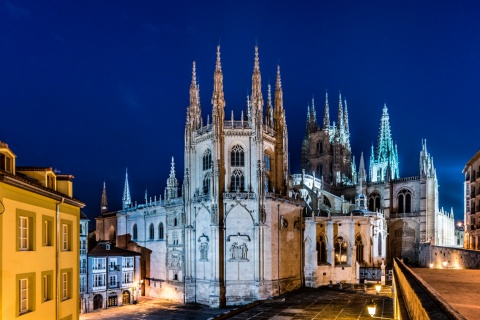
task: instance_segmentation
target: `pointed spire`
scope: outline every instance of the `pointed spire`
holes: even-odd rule
[[[254,109],[258,111],[263,111],[263,99],[261,89],[261,75],[260,71],[259,62],[258,45],[256,45],[255,48],[254,69],[252,77],[252,104]]]
[[[223,75],[221,67],[220,46],[219,44],[217,47],[217,54],[216,65],[214,75],[214,88],[212,98],[212,102],[214,114],[218,112],[223,112],[223,108],[225,107],[225,103],[223,87]],[[220,108],[222,110],[217,110]]]
[[[311,119],[315,124],[316,126],[316,112],[314,102],[314,98],[312,95],[312,107],[311,111],[312,115],[312,119]]]
[[[271,86],[269,82],[268,87],[267,103],[266,118],[266,125],[269,127],[273,127],[274,121],[274,115],[272,103],[271,92]]]
[[[329,111],[328,94],[328,93],[326,90],[325,97],[324,110],[323,127],[324,130],[328,130],[330,126]]]
[[[283,98],[283,93],[281,79],[280,71],[280,67],[278,64],[277,67],[276,83],[275,94],[275,106],[274,111],[275,125],[275,129],[278,130],[279,126],[284,124],[284,119]]]
[[[363,153],[362,151],[359,165],[358,178],[358,179],[360,182],[364,181],[365,183],[366,179],[366,174],[364,158]]]
[[[187,122],[191,122],[193,129],[197,129],[201,127],[201,110],[199,92],[199,85],[197,84],[196,69],[196,63],[197,62],[193,61],[192,72],[192,81],[190,87],[190,105],[187,114]]]
[[[341,143],[344,141],[344,123],[343,108],[342,101],[341,92],[339,92],[339,97],[338,116],[338,120],[336,133],[335,140]]]
[[[128,169],[126,169],[125,182],[123,195],[122,200],[123,205],[123,209],[126,209],[130,207],[131,205],[131,196],[129,188],[128,177]]]
[[[167,186],[165,192],[165,196],[166,200],[176,198],[178,197],[178,182],[175,176],[175,168],[174,157],[172,156],[171,168],[169,177],[167,180]]]
[[[106,190],[106,185],[104,180],[102,193],[101,200],[101,211],[100,211],[102,215],[108,211],[108,204]]]
[[[345,139],[344,143],[346,147],[350,150],[350,136],[349,127],[348,114],[347,101],[345,98],[344,103],[344,139]]]

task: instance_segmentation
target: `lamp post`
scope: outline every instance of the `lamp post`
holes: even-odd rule
[[[376,295],[380,295],[379,294],[381,290],[381,286],[382,287],[380,283],[378,283],[375,285]]]
[[[372,299],[371,301],[368,305],[367,303],[367,310],[369,314],[372,318],[384,319],[388,319],[395,320],[394,318],[390,318],[382,317],[375,316],[376,312],[376,305],[374,301]]]

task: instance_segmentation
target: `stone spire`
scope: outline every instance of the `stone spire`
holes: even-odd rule
[[[213,115],[217,115],[221,117],[223,122],[223,114],[225,105],[225,101],[223,87],[223,75],[221,67],[220,49],[220,45],[217,45],[217,52],[216,65],[214,75],[214,88],[212,97]]]
[[[123,205],[123,209],[126,209],[130,207],[131,205],[131,196],[129,188],[128,177],[128,169],[126,169],[125,182],[122,200]]]
[[[280,66],[278,64],[277,66],[276,84],[275,93],[275,99],[274,116],[274,120],[275,130],[281,130],[285,125],[285,117],[283,105],[283,92],[281,80],[280,70]]]
[[[190,98],[189,115],[189,119],[191,123],[192,129],[197,129],[201,127],[201,109],[199,93],[199,85],[197,84],[196,69],[196,63],[197,62],[193,61],[192,72],[192,81],[190,87]]]
[[[347,148],[350,150],[350,138],[349,125],[348,114],[347,101],[345,98],[344,103],[344,134],[345,142],[344,142]]]
[[[256,45],[255,48],[254,69],[252,77],[252,104],[254,109],[258,112],[262,112],[263,115],[263,104],[264,106],[263,98],[261,90],[261,75],[260,71],[259,62],[258,45]],[[263,117],[259,117],[260,120]]]
[[[175,168],[174,157],[172,156],[171,168],[169,177],[167,180],[167,186],[165,190],[165,199],[168,200],[176,198],[178,198],[178,182],[175,176]]]
[[[365,166],[364,157],[362,151],[359,166],[358,176],[358,180],[360,183],[368,181],[367,180]]]
[[[341,93],[339,93],[339,97],[338,116],[338,120],[336,134],[336,139],[338,142],[343,143],[344,139],[344,124],[343,107]]]
[[[271,95],[271,86],[269,82],[268,87],[267,105],[266,116],[266,125],[271,128],[273,128],[273,120],[274,116],[273,113],[273,109]]]
[[[323,128],[324,130],[328,130],[330,126],[329,111],[328,94],[328,92],[326,92],[325,95],[324,112],[323,124]]]
[[[108,210],[108,204],[106,191],[106,187],[105,180],[103,184],[103,189],[101,199],[100,211],[102,215],[106,213]]]

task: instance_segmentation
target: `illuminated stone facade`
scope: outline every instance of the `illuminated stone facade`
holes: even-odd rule
[[[467,163],[463,171],[465,175],[464,191],[465,203],[465,216],[464,220],[465,222],[464,248],[467,249],[480,250],[480,149]]]

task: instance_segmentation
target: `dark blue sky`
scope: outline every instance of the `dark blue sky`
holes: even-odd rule
[[[128,166],[133,201],[143,202],[145,188],[150,196],[163,194],[172,156],[176,159],[177,178],[183,179],[183,152],[185,116],[188,103],[192,60],[196,60],[204,118],[211,113],[211,98],[216,46],[220,36],[227,119],[233,109],[237,119],[245,106],[246,95],[251,86],[255,41],[259,43],[260,61],[265,99],[268,79],[274,79],[277,61],[281,69],[289,137],[292,173],[299,172],[301,139],[304,135],[307,105],[316,96],[317,115],[322,116],[325,90],[330,94],[331,119],[335,120],[339,89],[348,102],[352,148],[358,162],[362,150],[369,157],[371,143],[376,143],[383,103],[387,102],[394,140],[398,145],[401,177],[418,175],[421,139],[427,139],[428,149],[434,158],[440,185],[440,206],[454,209],[456,218],[463,218],[463,167],[480,147],[478,131],[480,116],[478,97],[480,78],[480,1],[398,1],[395,5],[388,1],[289,1],[288,5],[279,1],[86,1],[1,1],[0,6],[0,140],[7,142],[17,155],[17,165],[49,166],[74,175],[74,196],[87,204],[84,210],[90,218],[98,215],[103,181],[106,181],[110,210],[120,209],[125,172]]]

